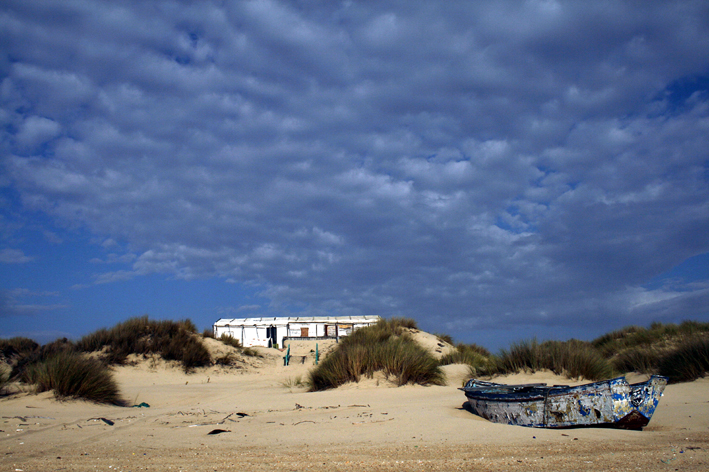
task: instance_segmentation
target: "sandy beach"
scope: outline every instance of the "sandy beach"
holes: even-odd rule
[[[464,365],[445,366],[448,386],[394,386],[381,376],[329,391],[309,393],[294,384],[312,368],[311,357],[284,367],[280,351],[262,349],[263,358],[251,358],[235,367],[214,367],[186,374],[177,366],[155,360],[114,368],[115,376],[127,401],[135,407],[104,406],[81,401],[57,401],[51,393],[22,393],[1,398],[0,471],[104,470],[119,471],[323,470],[545,470],[709,470],[709,379],[669,386],[650,424],[642,432],[599,428],[548,430],[493,424],[463,409],[464,395],[458,388],[468,372]],[[497,378],[500,382],[566,384],[581,383],[543,372]]]

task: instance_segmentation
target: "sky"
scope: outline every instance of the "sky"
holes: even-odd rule
[[[0,337],[26,336],[45,343],[62,336],[73,339],[136,316],[193,321],[201,331],[220,318],[272,316],[370,315],[413,318],[421,329],[497,350],[521,339],[590,339],[625,326],[709,319],[709,3],[705,1],[376,1],[210,1],[4,0],[0,6]]]

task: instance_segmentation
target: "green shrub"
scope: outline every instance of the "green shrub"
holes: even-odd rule
[[[659,374],[669,377],[671,383],[680,382],[691,381],[704,376],[709,370],[709,338],[705,337],[695,337],[685,341],[678,347],[661,359],[659,363]]]
[[[317,367],[310,372],[308,382],[311,391],[323,390],[336,387],[350,381],[358,382],[362,376],[371,377],[375,371],[382,371],[388,378],[394,378],[399,386],[407,383],[430,384],[444,384],[444,378],[437,361],[433,356],[405,334],[403,328],[411,328],[398,319],[388,321],[382,319],[374,325],[359,329],[341,340],[336,349],[329,354]]]
[[[28,366],[23,373],[23,381],[36,386],[38,392],[53,390],[56,396],[60,398],[78,398],[100,403],[104,403],[124,406],[125,402],[121,397],[116,383],[111,373],[105,365],[95,360],[84,357],[79,354],[66,351],[56,353],[41,361]]]

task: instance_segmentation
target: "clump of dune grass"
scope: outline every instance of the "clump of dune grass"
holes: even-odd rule
[[[670,381],[674,383],[679,382],[691,381],[705,376],[709,369],[709,338],[705,337],[695,337],[686,341],[662,358],[659,362],[659,374],[669,377]]]
[[[653,323],[647,328],[632,326],[617,330],[595,339],[592,343],[602,355],[610,360],[615,369],[621,372],[637,372],[651,374],[661,373],[663,367],[668,372],[673,372],[670,368],[674,362],[677,368],[671,377],[671,381],[681,381],[676,379],[684,378],[684,374],[679,374],[679,369],[683,369],[687,372],[691,372],[695,369],[701,369],[701,355],[697,357],[690,353],[696,353],[693,348],[686,351],[687,346],[694,346],[701,343],[701,339],[709,339],[709,324],[695,321],[684,321],[678,325],[672,324]],[[689,378],[696,374],[687,374]]]
[[[40,350],[40,345],[34,341],[30,339],[22,337],[15,337],[8,339],[0,339],[0,362],[6,366],[6,378],[4,384],[17,377],[21,370],[23,365],[26,365],[30,359],[36,357]]]
[[[693,321],[684,321],[678,325],[673,323],[665,324],[657,322],[651,324],[649,328],[645,328],[637,326],[630,326],[604,335],[591,342],[605,357],[611,357],[625,350],[639,347],[663,350],[674,348],[673,344],[683,339],[709,335],[709,323]]]
[[[15,337],[7,339],[0,339],[0,353],[5,359],[9,359],[15,356],[27,354],[38,350],[40,346],[38,343],[31,339],[23,337]]]
[[[291,389],[294,388],[300,388],[307,387],[307,381],[305,381],[301,375],[298,375],[294,377],[289,377],[282,381],[281,384],[282,387]]]
[[[709,370],[709,336],[700,334],[676,339],[668,346],[655,347],[637,346],[623,350],[613,356],[611,361],[617,370],[623,372],[638,372],[648,374],[660,374],[668,377],[672,383],[694,380],[705,375]]]
[[[6,365],[0,365],[0,395],[4,394],[5,389],[9,382],[10,378],[11,369]]]
[[[404,328],[407,329],[414,329],[414,330],[418,329],[418,325],[417,325],[416,321],[410,318],[400,317],[393,317],[388,320],[389,326],[394,330],[399,332],[399,330]]]
[[[542,348],[546,362],[544,366],[555,373],[565,375],[570,378],[583,378],[591,380],[601,380],[610,378],[616,375],[612,365],[589,343],[576,340],[571,340],[566,342],[548,341],[542,344]]]
[[[125,406],[125,401],[121,398],[118,387],[108,367],[100,362],[69,351],[65,351],[52,354],[43,360],[28,366],[23,372],[22,380],[26,383],[35,385],[38,392],[53,390],[55,395],[59,398],[76,398],[88,400],[93,402]]]
[[[453,345],[455,344],[453,338],[448,334],[434,333],[434,335],[440,342],[444,342]]]
[[[242,349],[242,354],[246,356],[253,357],[259,357],[259,358],[263,357],[257,350],[250,347],[247,347]]]
[[[534,339],[511,344],[510,350],[501,350],[499,356],[493,356],[492,361],[487,367],[476,371],[484,375],[490,375],[514,373],[525,371],[533,372],[546,369],[558,374],[574,379],[582,378],[590,380],[601,380],[613,377],[615,373],[610,362],[602,356],[593,346],[588,343],[576,340],[562,341],[548,341],[541,343]]]
[[[208,351],[196,334],[197,328],[189,319],[176,322],[167,320],[161,321],[149,320],[147,316],[130,319],[109,329],[101,329],[82,338],[76,343],[76,350],[84,352],[92,352],[101,351],[104,361],[109,364],[124,364],[130,354],[138,354],[145,355],[156,353],[166,360],[172,360],[180,362],[187,373],[194,368],[206,366],[211,364],[211,357]]]
[[[458,343],[454,350],[443,356],[439,361],[440,365],[457,364],[467,364],[470,368],[471,376],[476,376],[480,373],[490,371],[492,362],[490,352],[486,349],[476,344],[470,344]]]
[[[609,359],[617,372],[636,372],[646,374],[656,373],[658,368],[659,363],[662,356],[661,352],[655,348],[643,346],[638,346],[621,351]]]
[[[231,346],[238,349],[241,349],[241,345],[240,341],[232,336],[225,333],[220,336],[219,339],[223,344]]]
[[[21,378],[24,371],[31,365],[41,362],[54,355],[68,352],[70,353],[75,351],[75,347],[73,343],[66,338],[61,338],[41,346],[35,343],[37,347],[30,350],[25,350],[15,357],[11,363],[12,367],[10,378],[15,379]],[[26,346],[31,347],[31,344],[26,344]]]
[[[424,385],[432,384],[441,385],[445,384],[445,379],[437,361],[429,352],[409,338],[404,336],[390,338],[375,351],[378,355],[380,363],[387,378],[394,378],[396,383],[400,386],[408,383]]]
[[[232,353],[228,353],[218,357],[214,360],[215,364],[223,366],[228,366],[234,364],[236,360],[236,358]]]
[[[399,385],[413,383],[425,385],[431,384],[442,385],[446,381],[435,358],[406,334],[404,328],[412,329],[411,324],[400,319],[394,319],[389,321],[381,320],[377,323],[368,327],[362,328],[343,338],[335,349],[314,369],[309,374],[308,383],[312,392],[336,387],[350,381],[358,382],[364,376],[373,377],[374,372],[381,371],[389,378],[394,380]]]

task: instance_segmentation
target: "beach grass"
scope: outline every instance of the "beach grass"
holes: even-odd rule
[[[253,357],[263,357],[257,350],[250,347],[247,347],[242,349],[242,354],[246,356]]]
[[[444,342],[450,344],[450,345],[454,345],[455,343],[453,339],[449,334],[439,333],[434,333],[434,335],[440,342]]]
[[[533,372],[544,369],[574,379],[601,380],[632,372],[667,375],[672,382],[696,379],[708,373],[706,346],[709,341],[709,323],[685,321],[679,324],[652,323],[649,327],[629,326],[606,334],[590,342],[576,340],[539,342],[535,339],[512,343],[509,348],[500,350],[499,354],[489,357],[489,362],[473,367],[475,360],[470,354],[470,376],[490,376],[527,371]],[[453,359],[461,358],[462,354],[454,354]]]
[[[637,346],[632,348],[626,349],[612,356],[610,359],[613,366],[616,371],[625,373],[630,372],[636,372],[646,374],[650,374],[657,373],[659,364],[662,354],[659,350],[650,346]]]
[[[401,329],[419,329],[416,321],[410,318],[402,317],[393,317],[388,320],[388,326],[399,334]]]
[[[691,381],[705,376],[709,369],[709,337],[693,337],[686,340],[673,350],[661,358],[658,363],[658,370],[660,374],[668,377],[672,383]]]
[[[476,369],[474,372],[489,376],[501,375],[523,371],[534,372],[547,369],[557,374],[574,379],[602,380],[613,377],[616,373],[610,361],[602,356],[598,350],[589,343],[577,340],[561,341],[547,341],[540,343],[535,339],[513,343],[508,350],[502,349],[499,355],[491,357],[491,362],[481,369]]]
[[[65,351],[51,354],[46,358],[30,365],[23,371],[22,380],[26,383],[35,385],[38,392],[53,390],[55,395],[59,398],[78,398],[94,402],[121,406],[125,406],[126,402],[121,398],[118,387],[109,369],[105,364],[75,352]]]
[[[364,376],[372,378],[375,371],[381,371],[398,385],[410,383],[444,385],[445,379],[436,359],[425,349],[418,344],[406,333],[406,329],[415,329],[416,324],[400,318],[382,320],[371,326],[359,329],[341,340],[336,349],[329,354],[315,369],[311,370],[307,381],[311,391],[323,390],[337,387],[350,381],[357,382]]]
[[[470,368],[471,376],[475,377],[484,372],[489,372],[491,369],[492,357],[489,351],[485,348],[476,344],[457,343],[454,350],[441,357],[439,361],[439,365],[460,364],[467,364]]]
[[[0,353],[5,358],[9,358],[14,356],[23,355],[33,352],[40,348],[39,344],[33,340],[25,337],[15,337],[7,339],[0,339]]]
[[[709,340],[709,323],[694,321],[685,321],[679,324],[671,324],[653,323],[647,328],[631,326],[609,333],[591,342],[603,355],[611,361],[615,369],[620,372],[638,372],[648,374],[660,374],[668,376],[672,382],[692,380],[704,375],[709,371],[702,348]]]
[[[235,364],[236,358],[233,353],[227,353],[225,354],[215,358],[214,361],[216,365],[227,366]]]
[[[84,352],[92,352],[101,351],[103,360],[109,364],[124,364],[130,354],[143,354],[158,353],[163,359],[179,361],[182,365],[184,370],[188,372],[197,367],[203,367],[211,364],[211,357],[208,351],[196,334],[197,328],[190,320],[172,321],[166,320],[156,321],[144,316],[132,318],[109,329],[104,328],[83,337],[76,344],[76,350]]]
[[[609,333],[590,342],[574,340],[540,342],[534,339],[517,342],[495,355],[479,345],[459,343],[439,360],[414,340],[411,333],[418,329],[415,321],[404,318],[392,318],[358,330],[340,340],[336,348],[321,359],[320,364],[311,370],[306,378],[288,379],[289,386],[306,387],[311,391],[325,390],[373,376],[379,371],[396,384],[442,385],[446,381],[440,366],[455,363],[468,364],[471,377],[488,377],[526,371],[548,370],[573,379],[601,380],[630,372],[666,375],[672,383],[692,381],[709,373],[709,323],[686,321],[678,325],[654,323],[647,328],[631,326]],[[110,364],[125,364],[130,354],[157,354],[164,359],[180,362],[187,373],[198,367],[212,365],[212,359],[191,321],[154,321],[145,316],[130,319],[109,329],[100,329],[75,342],[62,338],[42,346],[27,338],[0,339],[0,346],[4,367],[0,372],[0,392],[10,382],[19,380],[36,385],[37,391],[53,390],[59,398],[83,398],[90,401],[119,405],[123,403],[110,371]],[[244,356],[260,356],[259,350],[243,347],[231,336],[221,336],[220,341],[239,350]],[[235,354],[228,354],[214,360],[217,365],[232,365],[236,359]],[[437,334],[439,341],[454,344],[450,336]]]
[[[684,321],[679,324],[670,323],[664,324],[657,322],[653,323],[647,328],[636,326],[629,326],[606,334],[597,338],[590,343],[599,350],[605,357],[611,357],[628,349],[642,347],[662,350],[674,347],[677,342],[683,339],[699,336],[709,336],[709,323],[694,321]]]
[[[240,349],[242,348],[241,344],[238,339],[234,338],[234,337],[227,334],[223,334],[219,337],[219,341],[220,341],[225,344],[231,346],[235,348]]]
[[[4,394],[5,388],[8,384],[10,379],[11,369],[7,366],[0,365],[0,395]]]
[[[300,375],[295,376],[287,378],[281,382],[281,387],[291,389],[294,388],[302,388],[308,386],[307,381]]]

